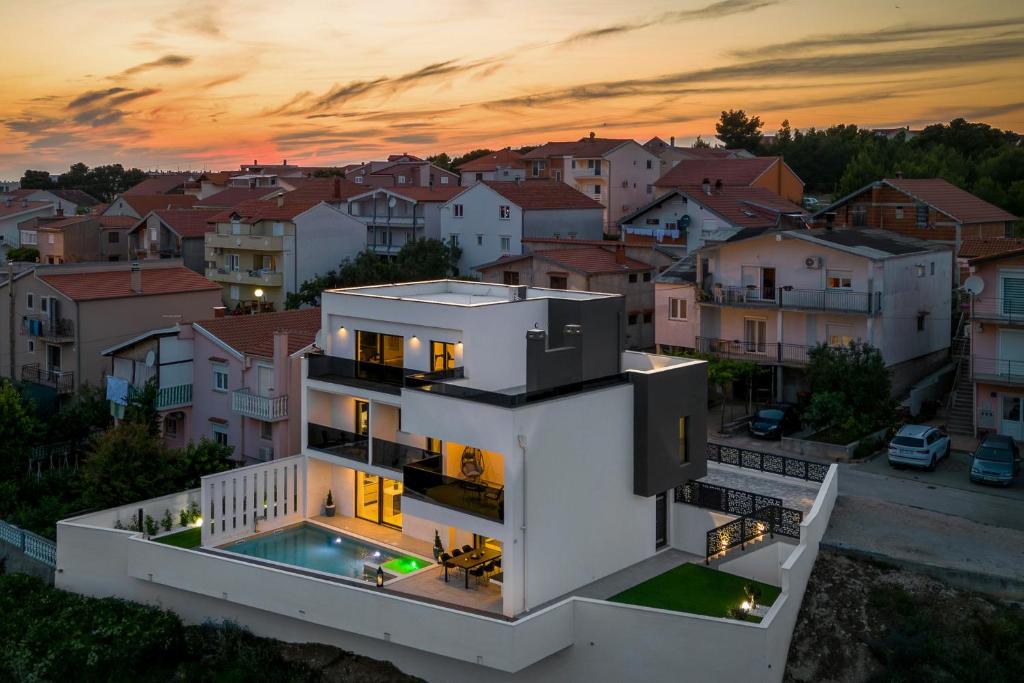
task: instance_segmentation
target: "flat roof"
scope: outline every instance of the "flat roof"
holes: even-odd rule
[[[389,299],[464,306],[484,305],[515,302],[513,295],[518,286],[445,279],[407,283],[367,286],[327,290],[327,292],[335,294],[376,297]],[[618,294],[528,287],[526,299],[555,299],[588,300],[622,296]]]

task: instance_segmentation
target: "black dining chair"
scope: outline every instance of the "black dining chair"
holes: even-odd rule
[[[463,550],[457,548],[452,550],[452,557],[457,557],[463,554]]]
[[[448,561],[452,559],[452,556],[446,552],[445,552],[440,555],[439,559],[441,566],[442,570],[439,575],[439,579],[443,580],[445,575],[445,566],[447,565]]]
[[[484,567],[477,567],[477,568],[470,570],[470,575],[476,579],[477,586],[482,582],[484,574]]]
[[[500,569],[502,565],[502,562],[500,557],[494,561],[496,568]]]
[[[495,572],[496,565],[494,561],[487,563],[484,567],[484,573],[488,576]]]
[[[474,547],[468,544],[467,544],[463,546],[462,547],[462,552],[465,553],[469,553],[473,551]]]

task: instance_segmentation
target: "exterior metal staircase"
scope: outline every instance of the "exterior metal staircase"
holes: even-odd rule
[[[951,345],[951,355],[956,367],[953,383],[946,406],[947,418],[947,428],[950,433],[974,436],[974,386],[971,377],[971,353],[970,322],[962,315]]]

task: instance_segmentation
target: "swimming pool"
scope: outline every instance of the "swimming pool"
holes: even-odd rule
[[[223,546],[222,550],[272,562],[295,566],[345,577],[373,581],[377,567],[381,566],[387,574],[394,576],[410,573],[431,565],[429,561],[376,545],[306,522]]]

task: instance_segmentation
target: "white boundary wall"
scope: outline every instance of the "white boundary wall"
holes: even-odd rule
[[[295,455],[203,477],[201,483],[202,543],[204,547],[224,544],[253,534],[255,530],[268,531],[302,521],[306,516],[305,494],[306,488],[306,464],[304,455]]]
[[[833,465],[821,486],[815,504],[801,525],[801,540],[780,568],[782,594],[759,624],[572,597],[511,622],[432,605],[366,586],[328,581],[200,551],[182,549],[146,541],[135,533],[94,526],[84,517],[59,523],[56,586],[88,595],[116,596],[173,609],[189,621],[231,619],[249,627],[256,634],[297,642],[313,641],[332,644],[367,656],[389,660],[405,671],[434,681],[495,681],[640,680],[669,679],[782,681],[792,632],[818,549],[835,502],[838,469]]]
[[[70,523],[113,529],[118,522],[125,527],[137,521],[138,511],[141,507],[143,511],[143,517],[150,516],[159,523],[166,511],[170,510],[175,530],[181,529],[178,523],[180,511],[188,509],[192,503],[200,504],[200,489],[196,488],[134,503],[80,515],[62,521],[62,523]]]

